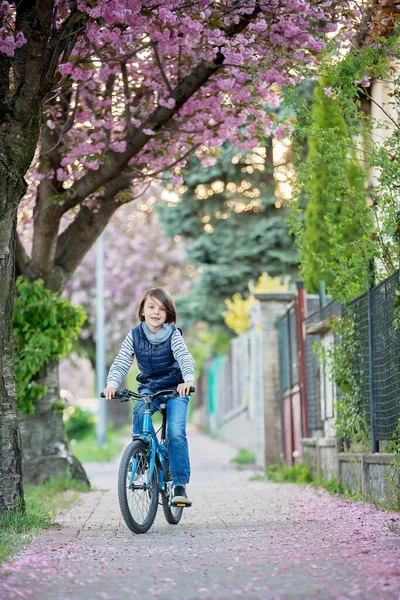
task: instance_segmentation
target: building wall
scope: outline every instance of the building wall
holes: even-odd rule
[[[280,384],[279,379],[278,320],[284,312],[289,301],[293,298],[293,294],[277,293],[256,295],[258,301],[250,316],[250,326],[248,332],[233,339],[229,352],[216,358],[207,366],[201,378],[208,381],[200,386],[207,398],[198,398],[195,417],[207,428],[227,442],[238,448],[245,448],[254,453],[257,467],[264,469],[267,464],[279,463],[282,453]],[[204,425],[205,415],[204,406],[208,406],[208,423]]]

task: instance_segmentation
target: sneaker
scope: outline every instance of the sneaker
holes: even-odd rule
[[[184,485],[174,485],[173,496],[171,502],[172,506],[179,507],[190,507],[193,503],[187,498],[186,490]]]

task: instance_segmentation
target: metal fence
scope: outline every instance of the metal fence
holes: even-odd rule
[[[315,307],[315,297],[307,297],[307,306],[308,316],[303,322],[305,349],[306,395],[308,415],[308,427],[312,436],[315,431],[323,429],[323,421],[333,416],[334,400],[338,395],[322,366],[313,348],[316,341],[326,345],[337,343],[329,329],[322,326],[327,320],[335,315],[350,315],[354,322],[355,339],[357,344],[355,368],[360,386],[365,411],[372,433],[372,450],[379,451],[379,441],[386,441],[392,438],[400,418],[400,328],[397,324],[397,308],[400,304],[399,297],[400,275],[398,271],[344,307],[340,303],[332,302],[322,308]],[[278,323],[279,337],[281,397],[284,398],[291,389],[300,384],[300,376],[296,322],[296,306],[292,304]]]
[[[372,430],[373,438],[377,441],[383,441],[390,440],[396,429],[400,416],[400,330],[396,323],[396,306],[398,301],[399,279],[399,270],[347,306],[346,310],[354,319],[357,338],[358,351],[357,368],[367,418]]]
[[[342,305],[337,302],[329,302],[325,307],[319,307],[304,320],[306,340],[305,342],[307,389],[308,423],[310,431],[323,430],[323,420],[333,417],[333,409],[334,399],[337,395],[317,355],[315,346],[322,344],[326,347],[329,346],[318,328],[313,328],[310,326],[321,324],[334,316],[342,315]]]
[[[376,438],[380,440],[390,439],[396,428],[400,415],[400,332],[395,323],[399,284],[399,271],[373,289],[373,326],[374,399],[376,420],[375,424]]]

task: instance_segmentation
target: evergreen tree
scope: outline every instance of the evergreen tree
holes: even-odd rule
[[[187,322],[203,320],[211,324],[223,324],[222,313],[225,309],[224,300],[238,292],[245,296],[249,294],[248,286],[249,280],[256,280],[265,271],[274,276],[295,273],[297,257],[293,242],[288,233],[282,202],[274,195],[276,183],[273,176],[272,141],[268,140],[268,147],[246,152],[239,150],[230,144],[223,144],[213,166],[205,168],[197,158],[192,158],[184,174],[184,185],[181,189],[182,194],[179,202],[163,202],[158,208],[162,223],[170,236],[183,236],[187,242],[187,261],[195,271],[190,294],[178,300],[180,316]]]
[[[330,94],[327,80],[322,78],[315,88],[311,113],[311,124],[308,145],[309,150],[305,167],[301,175],[305,202],[306,202],[304,240],[300,252],[302,256],[301,269],[307,292],[317,292],[319,280],[326,280],[328,291],[335,280],[337,270],[348,266],[356,257],[355,247],[363,232],[362,220],[358,217],[366,211],[365,173],[353,150],[346,123],[339,104]]]

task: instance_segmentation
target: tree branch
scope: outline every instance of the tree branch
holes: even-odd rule
[[[46,92],[53,87],[60,56],[64,53],[64,59],[68,60],[69,56],[74,48],[77,37],[80,31],[84,30],[85,25],[82,25],[82,20],[77,20],[82,14],[78,10],[76,0],[70,0],[70,14],[60,29],[57,29],[53,24],[53,34],[47,46],[44,63],[45,81]]]
[[[173,92],[173,89],[167,77],[158,52],[157,49],[157,45],[155,42],[153,45],[153,49],[156,60],[157,63],[163,79],[170,94],[174,93]]]
[[[143,149],[150,137],[144,133],[143,129],[149,128],[155,131],[159,130],[174,116],[190,97],[194,95],[223,65],[225,58],[220,49],[213,63],[201,63],[185,78],[176,86],[171,95],[176,101],[175,107],[171,109],[159,105],[148,117],[140,129],[135,130],[134,135],[128,135],[126,140],[127,144],[125,151],[120,153],[110,150],[105,153],[107,164],[95,171],[90,169],[83,177],[76,181],[66,193],[66,198],[63,209],[68,210],[78,205],[86,198],[100,187],[114,178],[127,167],[129,161],[133,158]],[[252,14],[242,17],[238,24],[231,25],[227,31],[228,37],[233,37],[243,31],[251,21],[257,17],[261,10],[257,4]]]
[[[58,200],[64,190],[61,182],[57,180],[57,171],[61,166],[62,155],[58,150],[64,131],[68,126],[70,107],[73,90],[68,84],[64,94],[60,93],[59,97],[53,97],[51,103],[55,109],[60,114],[59,127],[53,130],[44,126],[41,131],[39,165],[41,174],[45,175],[38,185],[34,210],[34,231],[32,253],[32,260],[35,270],[46,280],[53,267],[57,243],[58,227],[63,213],[61,204]]]
[[[104,195],[99,201],[99,210],[95,212],[85,206],[81,206],[79,213],[65,231],[59,235],[58,239],[53,272],[48,283],[48,288],[58,293],[62,290],[85,255],[102,232],[113,214],[122,203],[115,200],[115,196],[120,192],[130,187],[132,177],[131,173],[124,173],[105,185]]]
[[[134,133],[135,129],[131,122],[130,109],[131,90],[130,90],[127,71],[126,62],[121,62],[120,67],[121,65],[121,72],[123,81],[124,93],[126,99],[125,106],[125,120],[127,132],[131,137]]]

